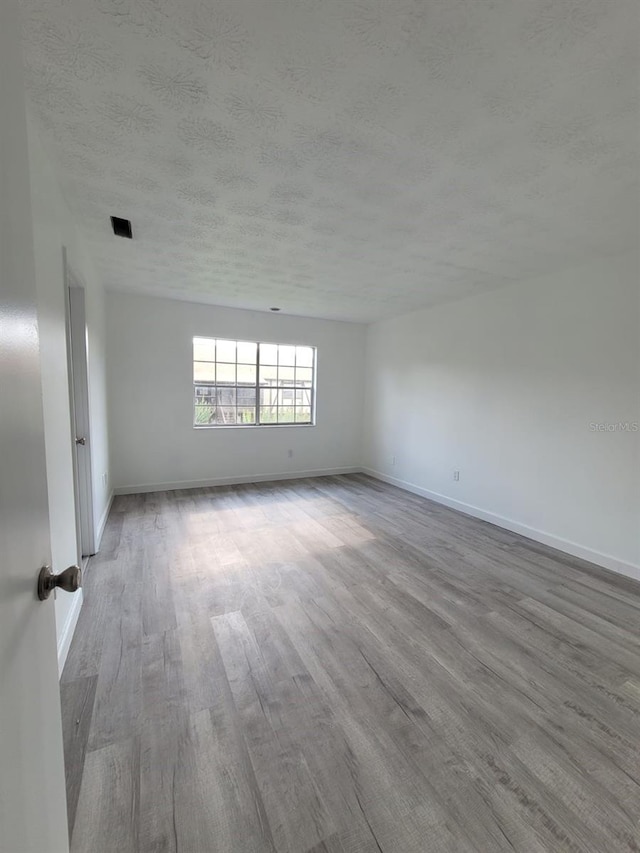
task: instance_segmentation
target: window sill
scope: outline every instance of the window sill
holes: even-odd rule
[[[281,424],[229,424],[193,425],[193,429],[198,431],[203,430],[220,430],[239,429],[243,430],[260,429],[274,429],[293,428],[297,429],[314,428],[318,425],[314,423],[286,424]]]

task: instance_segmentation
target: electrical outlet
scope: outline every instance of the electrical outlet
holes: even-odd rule
[[[293,457],[293,450],[291,449],[289,449],[287,453],[289,459]]]
[[[454,470],[453,473],[453,480],[457,482],[460,480],[460,471],[458,470]]]
[[[394,466],[396,465],[396,457],[395,455],[391,457],[391,465]]]
[[[107,485],[108,480],[108,476],[106,472],[104,472],[102,476],[102,483],[105,488]]]

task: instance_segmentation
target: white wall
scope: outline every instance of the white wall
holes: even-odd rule
[[[112,472],[115,491],[129,491],[256,479],[310,473],[327,473],[360,467],[361,423],[363,396],[363,363],[365,327],[361,325],[215,307],[160,298],[107,292],[107,341]],[[317,425],[313,427],[281,427],[193,429],[192,337],[200,335],[312,345],[318,347],[317,400]]]
[[[640,432],[592,431],[590,423],[640,422],[640,275],[637,255],[627,255],[372,325],[368,330],[365,423],[365,464],[368,469],[427,495],[640,579]],[[453,482],[453,469],[460,470],[460,482]]]
[[[36,120],[30,114],[28,122],[32,207],[40,337],[43,400],[53,568],[57,573],[77,561],[77,550],[68,374],[67,370],[63,252],[65,246],[70,265],[85,286],[89,355],[89,387],[92,424],[90,436],[94,487],[94,516],[97,533],[101,532],[109,502],[110,486],[102,477],[109,469],[106,399],[106,372],[104,350],[104,293],[61,193],[44,146]],[[60,668],[64,663],[81,601],[81,594],[71,595],[60,591],[55,600]]]

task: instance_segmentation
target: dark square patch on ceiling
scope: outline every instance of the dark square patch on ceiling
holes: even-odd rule
[[[111,216],[111,222],[114,234],[121,237],[132,239],[132,228],[130,220],[118,217]]]

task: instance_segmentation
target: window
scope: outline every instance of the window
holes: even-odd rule
[[[315,372],[316,352],[315,347],[240,341],[215,338],[193,337],[194,427],[225,426],[308,425],[315,423]]]

